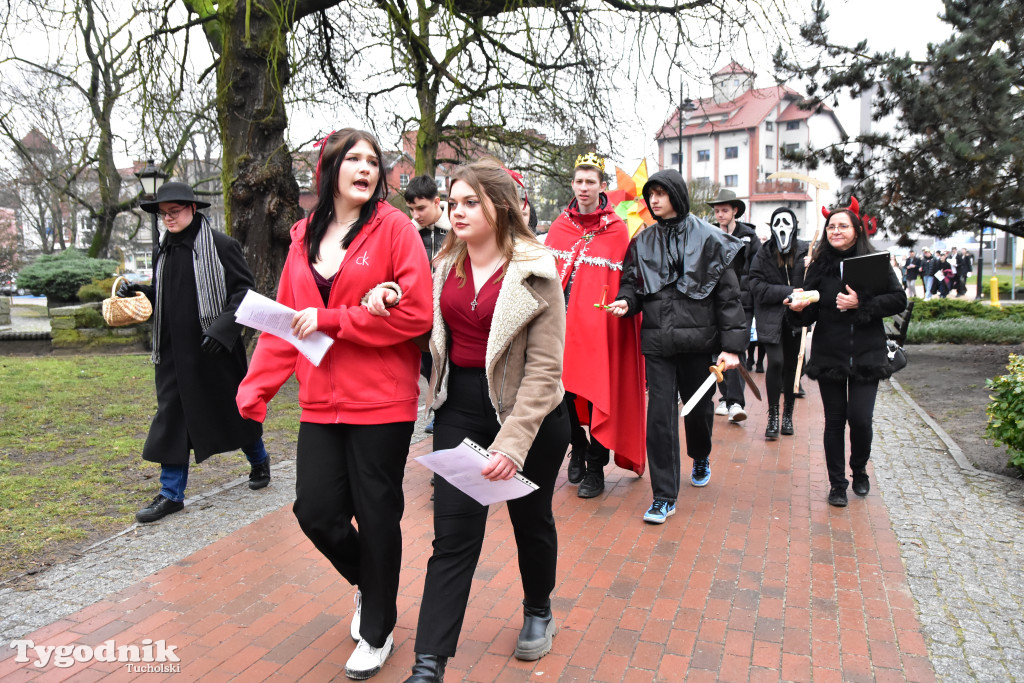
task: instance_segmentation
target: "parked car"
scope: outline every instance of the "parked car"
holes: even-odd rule
[[[9,279],[0,283],[0,295],[9,296],[19,295],[20,296],[25,294],[28,292],[23,288],[19,288],[16,283],[16,279]]]

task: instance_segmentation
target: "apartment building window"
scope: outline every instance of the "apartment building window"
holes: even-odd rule
[[[696,181],[700,183],[710,185],[710,177],[706,176],[704,176],[696,178]]]
[[[774,159],[774,145],[765,145],[765,159]]]
[[[770,121],[766,121],[765,123],[766,131],[770,131],[769,132],[774,130],[774,123]]]
[[[409,174],[400,174],[400,189],[404,191],[407,187],[409,183]]]
[[[725,147],[725,159],[734,159],[738,158],[738,146]]]
[[[710,161],[710,150],[698,150],[697,155],[697,162],[705,162]]]
[[[738,175],[727,175],[724,178],[726,188],[727,187],[738,187]]]
[[[681,155],[677,152],[671,153],[671,157],[670,166],[677,168],[681,163]]]
[[[800,126],[800,121],[790,121],[786,123],[786,130],[799,130]]]
[[[791,143],[783,146],[783,151],[786,153],[794,153],[799,151],[800,147],[799,143]]]

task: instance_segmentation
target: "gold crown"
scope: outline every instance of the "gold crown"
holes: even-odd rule
[[[578,167],[582,165],[597,167],[603,174],[605,168],[605,160],[592,151],[577,157],[574,167]]]

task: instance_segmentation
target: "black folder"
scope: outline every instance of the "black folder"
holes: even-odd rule
[[[842,285],[849,285],[856,293],[874,296],[884,292],[888,289],[890,274],[892,270],[891,259],[889,252],[877,252],[861,256],[847,258],[842,263]],[[845,293],[845,287],[841,290]]]

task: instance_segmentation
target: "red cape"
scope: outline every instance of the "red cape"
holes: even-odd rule
[[[640,349],[640,316],[620,319],[594,306],[602,301],[603,292],[607,291],[604,303],[611,303],[618,292],[623,259],[630,240],[626,224],[615,213],[605,198],[605,207],[589,214],[579,214],[575,200],[552,224],[544,244],[554,252],[564,288],[572,274],[572,284],[567,309],[563,382],[566,390],[593,404],[593,418],[588,420],[586,405],[576,407],[583,424],[590,423],[591,431],[598,441],[614,452],[614,461],[617,466],[642,474],[645,468],[646,438],[646,409],[644,364]]]

